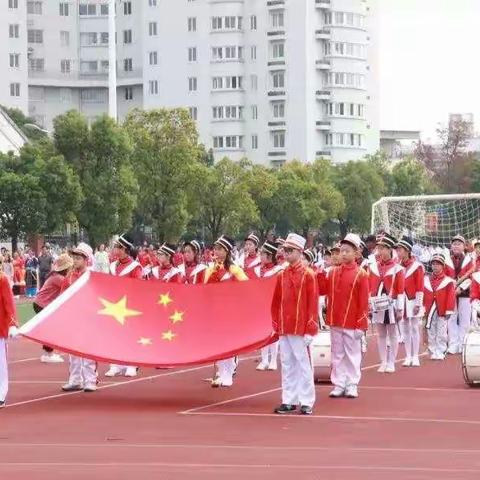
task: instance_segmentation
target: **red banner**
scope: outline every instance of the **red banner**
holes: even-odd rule
[[[206,363],[257,349],[273,341],[270,307],[276,278],[204,285],[163,284],[157,281],[144,281],[112,276],[100,273],[88,272],[46,308],[21,328],[20,333],[30,339],[58,350],[101,361],[128,365],[165,367]]]

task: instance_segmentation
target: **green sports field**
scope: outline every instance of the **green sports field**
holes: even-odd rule
[[[20,303],[22,304],[17,304],[17,312],[18,322],[22,325],[29,320],[34,316],[34,313],[33,308],[31,303]]]

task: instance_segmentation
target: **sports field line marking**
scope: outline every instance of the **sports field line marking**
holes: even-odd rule
[[[155,379],[163,377],[167,377],[196,371],[208,368],[212,369],[212,364],[201,365],[201,366],[154,375],[124,381],[106,385],[100,385],[97,389],[97,391],[121,386]],[[41,402],[43,401],[76,395],[84,393],[82,389],[81,391],[70,392],[66,392],[37,398],[8,404],[8,402],[5,408],[9,408]],[[258,358],[258,354],[253,356],[239,358],[239,362]]]
[[[11,380],[10,379],[9,384],[53,384],[60,385],[62,382],[62,380]],[[102,384],[108,385],[113,384],[117,384],[124,383],[124,382],[102,381]]]
[[[35,357],[34,357],[23,359],[11,361],[8,362],[8,365],[16,364],[20,363],[24,363],[27,362],[37,360],[40,362],[40,358],[37,356]]]
[[[104,467],[108,468],[123,467],[146,467],[179,468],[212,468],[245,469],[292,470],[345,470],[382,471],[428,472],[465,473],[479,473],[480,469],[468,468],[450,468],[387,466],[343,465],[304,465],[272,464],[229,464],[207,463],[184,463],[162,462],[97,462],[93,463],[85,462],[6,462],[0,464],[0,469],[3,467]]]

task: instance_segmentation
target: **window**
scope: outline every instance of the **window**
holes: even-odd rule
[[[63,46],[69,46],[70,42],[70,38],[69,31],[60,31],[60,45]]]
[[[125,87],[124,94],[125,92],[125,100],[132,100],[133,98],[133,87]]]
[[[11,67],[15,68],[20,66],[20,54],[16,53],[12,53],[9,55],[10,63],[9,61],[10,67]]]
[[[59,5],[59,15],[62,16],[69,16],[69,4],[64,2],[60,2]]]
[[[242,89],[243,77],[239,76],[228,76],[224,77],[212,77],[212,90],[231,89]]]
[[[123,32],[123,36],[124,44],[127,44],[132,43],[132,30],[130,29],[128,30],[124,30]]]
[[[196,17],[189,17],[188,20],[188,31],[191,32],[195,32],[196,30]]]
[[[157,6],[157,0],[149,0],[149,6],[152,7]]]
[[[29,71],[35,72],[35,71],[39,72],[43,72],[44,68],[45,62],[43,58],[29,58],[28,63]]]
[[[91,88],[86,89],[82,89],[80,92],[81,101],[85,103],[101,103],[106,102],[107,98],[107,89]]]
[[[214,148],[223,148],[223,137],[213,137],[213,140]]]
[[[107,16],[109,12],[109,5],[107,4],[101,4],[100,7],[100,15]]]
[[[80,44],[83,46],[90,46],[97,45],[98,41],[98,36],[97,32],[83,32],[81,33],[80,34]]]
[[[28,43],[43,43],[43,30],[31,29],[29,29],[27,35],[28,39]]]
[[[127,72],[131,72],[133,69],[133,62],[132,58],[125,58],[124,61],[124,71]]]
[[[251,148],[254,149],[258,149],[258,134],[257,136],[256,134],[251,136]]]
[[[45,101],[45,88],[43,87],[30,87],[29,90],[29,101],[39,102],[44,101]]]
[[[156,51],[151,51],[153,52],[149,52],[149,64],[152,65],[157,65],[158,63],[158,52]]]
[[[8,0],[8,7],[11,9],[17,9],[18,7],[18,0]]]
[[[224,111],[223,107],[212,107],[212,118],[216,120],[225,118],[224,117]]]
[[[281,11],[275,11],[271,13],[271,26],[274,28],[280,28],[284,27],[284,13]]]
[[[250,51],[250,56],[251,60],[256,60],[257,56],[257,47],[255,46],[251,46]]]
[[[323,21],[324,25],[331,25],[332,23],[332,12],[330,12],[326,11],[325,13],[324,11]]]
[[[285,49],[285,45],[284,42],[276,42],[272,43],[272,57],[275,59],[284,58]]]
[[[284,148],[285,146],[285,131],[275,131],[272,133],[273,139],[273,147],[276,148]]]
[[[251,108],[252,118],[253,120],[257,120],[258,118],[258,107],[256,105],[252,105]]]
[[[132,13],[132,3],[131,1],[127,1],[123,3],[124,9],[124,15],[131,15]]]
[[[212,17],[211,20],[211,26],[212,30],[218,30],[222,29],[223,23],[222,17]]]
[[[281,101],[279,102],[273,102],[273,117],[276,118],[284,118],[285,116],[285,102]]]
[[[335,12],[335,24],[340,25],[344,23],[344,13],[342,12]]]
[[[109,33],[107,32],[101,32],[100,35],[100,40],[102,44],[108,44],[109,40]]]
[[[253,14],[250,18],[250,29],[253,30],[257,30],[257,17],[254,15]]]
[[[10,83],[10,96],[20,97],[20,83]]]
[[[229,135],[231,136],[219,136],[213,137],[213,145],[215,149],[243,149],[243,136]]]
[[[189,90],[190,92],[195,91],[197,91],[197,77],[189,77],[188,80]]]
[[[284,88],[285,86],[285,72],[283,71],[279,71],[275,72],[272,72],[272,80],[273,88]]]
[[[197,120],[198,114],[198,108],[196,107],[189,107],[189,111],[190,115],[193,120]]]
[[[150,80],[149,83],[149,93],[152,95],[157,95],[158,93],[158,81],[156,80]]]
[[[109,72],[109,61],[107,60],[103,60],[100,62],[101,68],[101,72],[105,74]]]
[[[10,24],[9,27],[9,37],[12,38],[19,38],[19,25],[17,24]]]
[[[60,88],[59,91],[59,96],[60,102],[65,103],[71,103],[72,99],[72,95],[71,90],[70,88]],[[29,91],[30,93],[30,88]]]
[[[156,36],[157,34],[157,23],[155,22],[149,22],[149,36]]]
[[[65,73],[64,74],[72,72],[71,71],[71,60],[67,59],[63,59],[60,63],[61,63],[61,73]]]
[[[27,1],[27,13],[30,14],[36,14],[41,15],[42,13],[42,2],[40,1]]]
[[[81,61],[80,64],[80,72],[84,74],[94,74],[98,72],[98,61]]]
[[[80,4],[79,5],[79,15],[82,16],[95,16],[97,13],[96,8],[97,4],[88,4],[82,3]],[[105,14],[108,14],[108,4],[102,4],[101,7],[107,6],[107,13]],[[101,9],[101,15],[105,15],[102,8]]]
[[[213,77],[212,80],[212,88],[213,90],[222,89],[223,87],[223,77]]]
[[[251,86],[250,84],[251,89],[255,91],[256,90],[258,89],[258,76],[256,75],[252,75],[250,76],[250,80]]]
[[[195,47],[189,47],[188,50],[188,61],[193,62],[197,60],[197,48]]]

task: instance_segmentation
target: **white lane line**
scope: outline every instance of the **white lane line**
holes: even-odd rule
[[[37,360],[40,362],[40,358],[39,356],[35,356],[37,357],[33,357],[24,359],[15,360],[11,361],[8,362],[8,365],[23,363],[32,361]]]
[[[62,380],[11,380],[10,379],[9,384],[51,384],[60,385],[62,384]],[[102,384],[120,384],[124,382],[103,381],[102,380]]]

